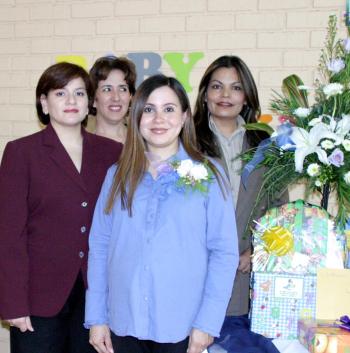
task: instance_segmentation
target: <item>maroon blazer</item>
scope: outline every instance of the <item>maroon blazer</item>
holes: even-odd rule
[[[108,167],[117,161],[122,149],[122,145],[112,140],[91,134],[82,129],[83,137],[83,151],[81,173],[78,172],[50,124],[44,130],[34,134],[8,143],[5,149],[0,169],[0,316],[3,320],[30,315],[43,316],[52,316],[58,313],[67,299],[80,270],[86,282],[88,238],[94,207]]]

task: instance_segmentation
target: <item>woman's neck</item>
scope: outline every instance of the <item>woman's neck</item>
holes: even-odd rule
[[[230,137],[236,130],[238,126],[237,121],[237,117],[232,119],[224,119],[213,117],[212,118],[216,126],[221,133],[226,137]]]
[[[119,123],[115,124],[109,124],[103,120],[101,119],[96,118],[96,121],[95,134],[101,136],[109,138],[124,144],[126,139],[127,132],[127,128],[125,125],[124,121],[120,121]]]
[[[175,145],[177,146],[169,146],[169,148],[155,148],[149,147],[147,152],[148,166],[148,170],[155,179],[157,175],[157,166],[171,157],[175,155],[178,151],[179,144]]]
[[[64,147],[80,144],[82,144],[82,135],[81,130],[82,128],[80,124],[79,125],[71,126],[65,126],[52,123],[51,124],[57,135]]]

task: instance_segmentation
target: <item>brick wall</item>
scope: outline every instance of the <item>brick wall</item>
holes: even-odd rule
[[[39,130],[34,107],[34,90],[39,76],[46,67],[55,62],[57,55],[79,55],[84,57],[90,66],[97,57],[113,52],[117,55],[125,55],[131,52],[152,51],[162,56],[168,52],[187,52],[200,51],[204,53],[204,58],[197,62],[190,74],[190,82],[194,89],[190,94],[191,102],[195,99],[197,85],[204,70],[213,59],[224,54],[233,54],[241,56],[251,68],[259,88],[263,111],[267,112],[272,89],[278,89],[283,78],[292,72],[300,75],[306,84],[311,84],[314,78],[320,48],[323,44],[328,16],[335,13],[340,19],[345,11],[345,0],[158,0],[0,0],[0,157],[7,141]],[[0,352],[8,353],[7,332],[0,329]],[[173,74],[168,64],[163,59],[162,70],[167,74]],[[345,28],[339,19],[341,33],[345,34]]]

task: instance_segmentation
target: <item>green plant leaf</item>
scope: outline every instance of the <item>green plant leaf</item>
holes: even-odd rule
[[[297,75],[293,74],[288,76],[283,80],[282,85],[282,91],[285,97],[296,105],[300,107],[309,107],[307,91],[305,90],[301,90],[297,87],[304,85],[303,81]]]
[[[274,129],[269,125],[265,123],[251,123],[249,124],[245,124],[244,127],[247,130],[254,130],[263,131],[269,134],[270,136],[274,131]]]

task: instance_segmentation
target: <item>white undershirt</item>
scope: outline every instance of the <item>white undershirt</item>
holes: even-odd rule
[[[234,205],[236,206],[237,202],[240,185],[242,162],[240,158],[235,159],[242,151],[243,142],[244,136],[246,130],[243,126],[245,123],[244,119],[239,115],[237,118],[237,127],[233,133],[228,137],[227,137],[222,134],[212,118],[209,118],[209,127],[214,134],[219,144],[226,167],[228,174],[232,192]]]

